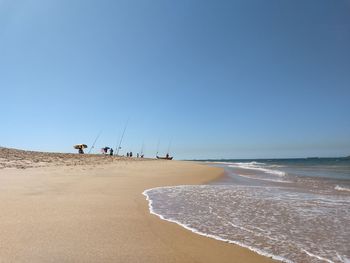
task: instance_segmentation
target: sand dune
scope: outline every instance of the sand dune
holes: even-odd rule
[[[41,152],[33,151],[27,151],[0,147],[0,168],[14,168],[23,169],[37,167],[62,166],[90,165],[98,165],[111,163],[118,160],[139,161],[145,160],[146,159],[129,158],[118,156],[119,157],[99,154],[86,154],[58,153]]]

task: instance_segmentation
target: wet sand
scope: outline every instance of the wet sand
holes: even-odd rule
[[[186,162],[145,160],[141,161],[122,158],[105,158],[108,156],[89,156],[69,155],[57,157],[57,154],[50,154],[50,158],[44,153],[23,153],[16,161],[20,168],[7,165],[10,157],[1,155],[5,151],[0,151],[0,160],[4,160],[0,174],[0,262],[156,262],[273,262],[273,261],[241,247],[194,234],[175,224],[164,221],[149,213],[148,204],[141,192],[147,189],[160,186],[188,184],[200,184],[219,178],[224,173],[222,169]],[[47,162],[40,158],[40,167],[33,168],[32,162],[37,159],[39,154],[49,159],[62,158],[62,160]]]

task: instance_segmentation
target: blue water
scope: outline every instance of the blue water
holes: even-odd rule
[[[350,158],[301,158],[299,159],[227,159],[207,160],[203,160],[203,162],[236,163],[261,163],[268,167],[276,166],[280,170],[292,175],[299,176],[314,177],[318,177],[331,179],[350,180]]]

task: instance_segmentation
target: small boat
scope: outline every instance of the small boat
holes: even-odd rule
[[[164,160],[171,160],[174,158],[172,157],[171,157],[167,155],[168,156],[162,157],[156,156],[157,159]]]
[[[158,156],[159,140],[158,142],[157,149],[156,158],[162,160],[173,160],[173,157],[170,157],[169,152],[170,152],[171,140],[169,144],[167,153],[165,157],[162,157]]]

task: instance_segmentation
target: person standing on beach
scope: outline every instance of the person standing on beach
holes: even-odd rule
[[[114,149],[110,148],[110,156],[113,156],[113,150]]]

